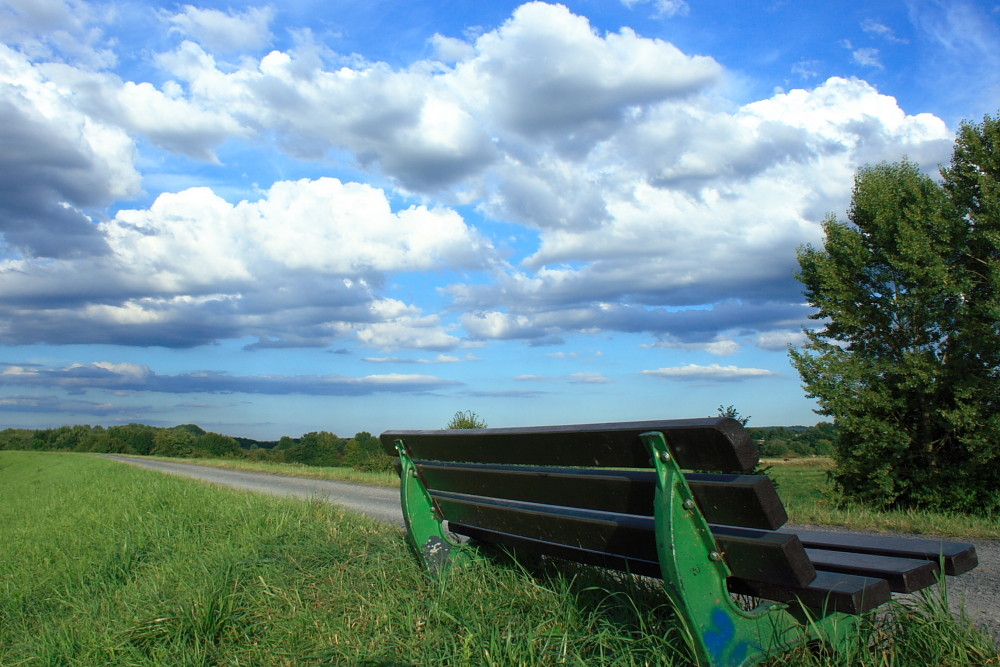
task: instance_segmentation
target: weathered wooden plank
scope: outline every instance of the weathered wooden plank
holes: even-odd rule
[[[829,572],[818,572],[812,581],[804,587],[794,587],[744,580],[737,577],[728,578],[729,591],[794,604],[800,599],[806,606],[857,614],[875,608],[890,598],[889,585],[883,580]],[[662,578],[659,562],[564,545],[456,523],[450,526],[456,533],[489,543],[500,545],[518,550],[655,578]]]
[[[877,535],[796,529],[782,529],[782,531],[796,534],[807,548],[811,548],[853,552],[884,556],[927,560],[934,561],[944,560],[945,574],[954,576],[970,571],[978,565],[978,558],[973,544],[925,538],[905,538]]]
[[[539,554],[579,563],[612,569],[632,574],[657,578],[662,576],[659,562],[657,561],[579,548],[476,527],[453,523],[449,526],[455,533],[488,543],[500,545],[520,551]]]
[[[871,610],[891,600],[891,591],[888,583],[883,579],[863,577],[855,575],[818,570],[813,581],[804,587],[788,587],[756,581],[733,578],[729,579],[729,588],[733,592],[796,605],[799,601],[810,608],[837,611],[850,614],[860,614]]]
[[[596,469],[441,462],[417,460],[416,464],[422,480],[430,489],[540,503],[646,516],[653,516],[657,479],[654,470]],[[709,522],[775,530],[787,521],[787,515],[770,479],[765,476],[724,474],[688,473],[685,477],[703,514]]]
[[[869,577],[885,579],[893,592],[911,593],[928,587],[936,583],[939,567],[934,561],[922,560],[807,548],[806,553],[817,569]]]
[[[452,523],[523,537],[549,544],[559,544],[574,548],[615,555],[620,558],[659,562],[655,541],[655,526],[652,517],[647,517],[503,499],[489,498],[457,493],[431,490],[431,496],[443,513],[443,518]],[[734,576],[760,580],[783,586],[805,586],[815,577],[815,570],[796,536],[776,532],[714,525],[710,528]]]
[[[541,427],[420,431],[387,431],[380,436],[383,447],[390,455],[395,455],[395,440],[403,440],[412,458],[429,460],[534,465],[640,468],[651,467],[648,452],[638,436],[647,431],[662,431],[681,466],[688,469],[730,472],[743,472],[752,469],[758,461],[757,449],[740,422],[729,418],[705,418],[701,419],[652,421]]]

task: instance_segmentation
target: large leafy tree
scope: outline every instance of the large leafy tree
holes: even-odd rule
[[[807,330],[808,344],[790,354],[810,396],[817,397],[821,413],[832,416],[838,425],[836,482],[845,495],[883,507],[922,507],[986,513],[1000,509],[996,480],[1000,462],[1000,150],[1000,119],[987,116],[981,124],[964,123],[957,137],[950,166],[942,170],[942,181],[934,181],[910,161],[866,167],[857,172],[848,220],[826,219],[824,246],[800,248],[798,277],[823,329]]]

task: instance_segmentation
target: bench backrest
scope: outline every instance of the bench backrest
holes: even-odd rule
[[[653,519],[657,481],[649,453],[639,435],[652,431],[663,433],[680,467],[694,471],[684,474],[702,514],[713,527],[712,531],[734,575],[779,586],[805,587],[817,574],[796,535],[770,532],[786,523],[787,514],[767,476],[742,474],[758,464],[757,448],[739,422],[727,417],[548,427],[422,431],[389,431],[380,435],[385,450],[395,455],[397,443],[401,442],[440,513],[452,532],[550,555],[660,577]]]

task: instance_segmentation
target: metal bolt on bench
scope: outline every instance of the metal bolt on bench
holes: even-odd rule
[[[758,464],[757,449],[740,423],[727,417],[546,427],[428,431],[388,431],[380,436],[385,451],[399,457],[402,509],[411,543],[425,568],[433,574],[457,561],[476,561],[476,544],[489,543],[660,579],[682,621],[693,636],[697,662],[704,665],[752,665],[770,653],[819,639],[837,650],[858,635],[858,616],[888,601],[892,592],[912,592],[935,584],[942,563],[946,575],[958,575],[978,564],[972,544],[787,529],[787,514],[769,477],[744,474]],[[750,595],[764,601],[749,612],[734,603],[732,594]]]

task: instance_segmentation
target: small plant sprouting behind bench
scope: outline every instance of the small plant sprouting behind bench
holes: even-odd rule
[[[384,449],[399,456],[402,506],[411,544],[424,566],[431,572],[478,559],[477,544],[491,544],[660,579],[689,635],[696,662],[707,665],[749,665],[772,653],[818,640],[836,649],[852,645],[860,632],[859,616],[889,601],[892,592],[913,592],[933,585],[943,564],[945,574],[958,575],[977,566],[972,545],[933,541],[783,529],[788,516],[768,477],[744,474],[758,464],[758,451],[741,424],[730,418],[699,419],[531,428],[385,432],[380,436]],[[748,611],[735,603],[732,594],[752,596],[761,602]]]

